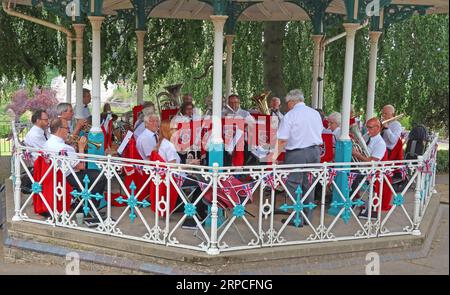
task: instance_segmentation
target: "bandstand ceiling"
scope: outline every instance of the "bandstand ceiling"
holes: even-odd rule
[[[262,2],[251,6],[242,13],[239,20],[246,21],[270,21],[293,20],[308,20],[309,18],[305,11],[295,4],[289,3],[284,0],[247,0],[243,2]],[[151,12],[149,17],[162,18],[193,19],[210,19],[209,16],[213,14],[213,10],[211,6],[203,2],[196,0],[167,0],[155,7]],[[433,7],[426,11],[431,14],[440,13],[444,13],[448,14],[449,8],[449,0],[394,0],[392,4],[429,5]],[[132,8],[131,1],[115,0],[104,0],[104,13],[110,15],[116,14],[117,10],[128,9]],[[345,8],[343,0],[333,0],[326,12],[338,14],[345,14]],[[19,4],[31,5],[31,0],[17,0],[11,2]]]

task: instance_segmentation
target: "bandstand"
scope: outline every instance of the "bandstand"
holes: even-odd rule
[[[378,1],[358,0],[272,0],[256,1],[198,0],[62,1],[2,1],[6,13],[52,28],[67,35],[67,72],[72,73],[72,42],[75,41],[76,98],[71,98],[71,83],[67,83],[67,101],[76,105],[76,116],[81,113],[83,76],[83,33],[88,22],[92,29],[92,127],[88,140],[101,144],[101,148],[91,148],[88,157],[59,154],[29,148],[22,145],[14,125],[14,146],[12,174],[7,191],[8,205],[9,247],[19,247],[20,239],[30,239],[43,244],[46,236],[52,244],[70,247],[79,240],[85,252],[99,240],[99,246],[126,252],[143,253],[146,248],[161,254],[160,258],[170,260],[171,250],[176,260],[183,254],[202,258],[232,255],[231,261],[240,255],[254,257],[257,249],[273,257],[282,257],[272,254],[290,250],[294,258],[310,252],[319,244],[348,246],[349,241],[389,244],[406,236],[420,238],[424,235],[422,221],[435,213],[434,208],[437,141],[437,135],[430,141],[425,153],[415,160],[381,162],[351,163],[351,144],[349,132],[355,36],[361,28],[369,26],[370,56],[366,117],[373,118],[374,108],[378,41],[381,34],[392,24],[406,19],[416,14],[448,13],[448,0],[382,0]],[[104,154],[104,139],[100,127],[101,29],[104,18],[121,12],[134,13],[136,18],[137,58],[137,104],[143,103],[144,42],[147,18],[173,18],[212,21],[214,28],[212,135],[209,147],[209,166],[180,165],[123,158]],[[312,69],[312,107],[323,107],[324,71],[324,58],[326,45],[340,38],[346,38],[344,85],[342,97],[342,132],[336,146],[335,162],[312,165],[276,165],[233,167],[223,167],[222,110],[222,96],[230,94],[233,88],[232,55],[237,21],[300,21],[311,20],[313,25],[314,55]],[[65,176],[75,174],[70,163],[77,160],[96,166],[107,182],[105,194],[100,197],[107,204],[104,213],[98,211],[93,202],[98,196],[90,193],[94,184],[85,179],[78,179],[79,187],[69,189]],[[374,182],[388,182],[388,177],[396,172],[400,173],[405,184],[400,191],[388,183],[389,189],[393,195],[392,208],[386,212],[380,211],[382,196],[374,193]],[[64,27],[25,15],[15,9],[21,5],[31,5],[37,9],[46,9],[70,20],[71,27]],[[292,172],[305,172],[312,187],[309,191],[297,190],[296,195],[279,196],[277,186],[286,190],[285,178]],[[54,187],[52,204],[43,201],[51,216],[45,219],[33,212],[33,203],[37,198],[44,199],[43,184],[48,180]],[[202,192],[196,200],[179,184],[188,175],[199,175]],[[354,197],[357,191],[364,195],[368,205],[381,212],[375,219],[362,220],[356,215],[363,204]],[[173,188],[182,200],[180,212],[168,212],[171,189],[162,196],[158,190],[160,183]],[[41,155],[46,163],[44,172],[39,181],[27,170],[35,153]],[[208,197],[210,201],[210,222],[203,223],[195,216],[198,203]],[[77,224],[75,211],[81,208],[100,221],[95,227]],[[133,183],[127,186],[123,180],[123,170],[141,174],[142,188]],[[231,187],[239,198],[234,198],[225,184],[230,175],[248,179],[240,185]],[[26,195],[21,192],[21,177],[25,172],[32,182],[32,194]],[[326,26],[344,26],[345,32],[337,36],[324,35]],[[157,184],[152,199],[141,199],[145,185]],[[182,224],[186,218],[194,218],[198,228],[194,231],[182,229]],[[304,202],[313,189],[321,187],[319,200],[315,203]],[[364,178],[354,193],[350,193],[351,182],[358,174]],[[313,219],[309,220],[303,211],[307,208],[314,209]],[[68,200],[80,199],[78,207],[72,210]],[[224,41],[226,40],[226,68],[223,72]],[[334,191],[333,200],[327,200],[327,188]],[[274,213],[278,210],[285,211],[287,215],[281,216]],[[291,221],[296,225],[304,223],[303,227],[290,225]],[[225,76],[225,88],[221,83]]]

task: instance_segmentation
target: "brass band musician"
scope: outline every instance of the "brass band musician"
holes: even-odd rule
[[[385,105],[382,110],[382,117],[383,121],[388,121],[382,127],[381,135],[385,141],[388,152],[388,160],[403,160],[403,143],[401,138],[402,128],[401,124],[394,118],[395,114],[395,108],[391,105]]]

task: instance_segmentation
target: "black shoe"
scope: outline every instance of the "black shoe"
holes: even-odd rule
[[[39,215],[44,217],[47,218],[51,217],[51,214],[48,212],[42,212],[44,213],[39,213]]]
[[[292,218],[288,224],[286,225],[291,226],[292,226],[296,227],[301,228],[303,227],[303,223],[301,223],[298,227],[294,222]],[[284,224],[286,223],[287,219],[283,219],[280,221]]]
[[[369,210],[365,209],[362,209],[359,215],[358,216],[359,218],[364,219],[368,219],[369,217]],[[371,215],[371,219],[377,219],[378,217],[378,212],[374,211],[372,211]]]
[[[188,229],[195,230],[197,228],[197,224],[193,218],[188,218],[183,222],[182,227],[184,229]]]
[[[26,187],[21,187],[21,192],[24,194],[28,195],[32,193],[32,190],[30,188]]]

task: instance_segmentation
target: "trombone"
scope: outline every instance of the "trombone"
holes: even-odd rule
[[[405,116],[405,114],[403,113],[401,114],[396,116],[392,118],[382,121],[381,124],[382,126],[386,124],[399,119]]]

